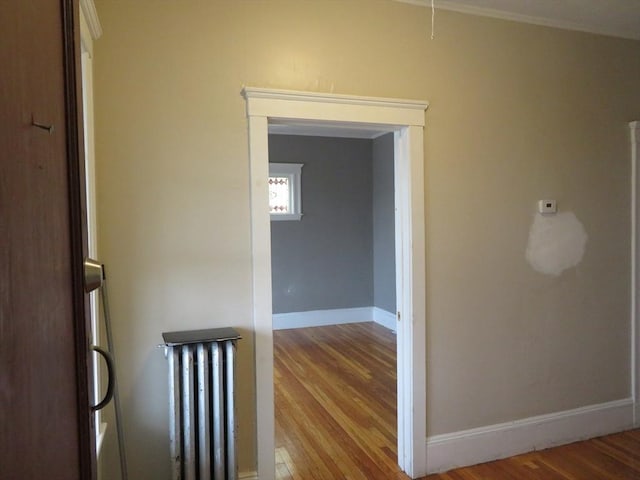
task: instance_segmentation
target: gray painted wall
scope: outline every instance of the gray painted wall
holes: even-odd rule
[[[373,290],[374,306],[392,313],[396,312],[395,256],[395,220],[394,187],[394,135],[390,133],[378,138],[373,141],[373,281]]]
[[[371,140],[279,135],[269,135],[269,161],[280,163],[303,163],[302,176],[302,221],[271,221],[273,312],[278,313],[371,306],[373,302],[373,279],[372,144]]]

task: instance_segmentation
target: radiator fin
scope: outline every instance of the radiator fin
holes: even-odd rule
[[[231,340],[172,345],[166,345],[169,368],[170,441],[172,480],[237,480],[237,472],[234,381],[235,377],[235,356],[236,342]]]

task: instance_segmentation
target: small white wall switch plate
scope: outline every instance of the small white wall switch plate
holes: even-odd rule
[[[546,200],[538,200],[538,212],[542,214],[553,214],[557,213],[557,204],[556,200]]]

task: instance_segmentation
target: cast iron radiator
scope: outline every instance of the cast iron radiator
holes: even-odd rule
[[[165,352],[169,367],[170,445],[173,480],[237,480],[237,474],[234,386],[236,341],[241,338],[233,328],[213,329],[163,333]]]

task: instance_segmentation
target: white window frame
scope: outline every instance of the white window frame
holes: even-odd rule
[[[270,217],[272,221],[299,221],[302,216],[301,187],[301,171],[304,164],[294,163],[269,163],[269,177],[287,177],[289,180],[289,197],[290,212],[284,213],[270,212]]]

